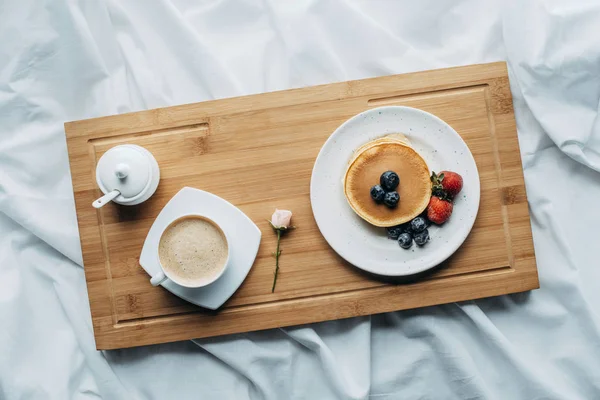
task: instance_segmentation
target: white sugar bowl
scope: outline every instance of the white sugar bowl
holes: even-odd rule
[[[160,172],[158,164],[153,155],[146,149],[138,145],[130,144],[126,144],[113,147],[103,154],[96,166],[96,177],[97,183],[104,195],[92,203],[93,207],[99,208],[111,201],[124,205],[136,205],[142,203],[153,195],[158,186],[160,178]]]

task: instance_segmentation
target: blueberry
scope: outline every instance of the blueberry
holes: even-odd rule
[[[378,203],[384,202],[383,201],[386,193],[383,188],[379,185],[374,185],[370,190],[370,194],[373,199],[374,200]]]
[[[395,172],[391,171],[386,171],[381,175],[380,179],[380,183],[384,190],[388,192],[393,191],[398,187],[399,183],[400,182],[399,177]]]
[[[415,243],[420,246],[422,246],[426,244],[430,239],[429,234],[427,229],[415,234],[414,237]]]
[[[398,239],[398,242],[401,248],[407,249],[411,247],[412,245],[413,240],[412,236],[408,233],[405,232],[400,235]]]
[[[400,234],[404,233],[404,226],[402,225],[386,228],[388,238],[390,239],[397,240],[400,235]]]
[[[427,225],[425,219],[421,217],[417,217],[412,220],[410,224],[412,231],[416,233],[421,232],[427,228]]]
[[[399,200],[399,194],[395,191],[391,191],[393,192],[386,192],[383,200],[383,203],[390,208],[392,208],[396,207]]]
[[[386,228],[387,234],[389,239],[397,240],[399,236],[403,233],[407,233],[411,235],[411,238],[413,233],[409,223],[406,223],[392,227]]]

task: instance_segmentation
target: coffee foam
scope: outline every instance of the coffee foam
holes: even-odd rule
[[[201,217],[185,217],[171,224],[161,237],[159,245],[159,259],[164,270],[177,281],[188,286],[200,285],[215,278],[224,269],[228,254],[228,247],[226,239],[222,231],[211,222]]]

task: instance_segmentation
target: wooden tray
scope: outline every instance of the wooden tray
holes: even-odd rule
[[[192,104],[66,123],[65,127],[87,285],[97,349],[112,349],[249,331],[351,317],[524,291],[539,287],[527,203],[506,64],[501,62],[369,79]],[[406,105],[426,110],[445,120],[463,137],[474,155],[481,178],[481,204],[476,224],[463,246],[436,272],[414,283],[394,284],[378,281],[341,260],[321,236],[312,215],[309,197],[309,182],[314,161],[325,139],[346,119],[369,108],[384,105]],[[138,264],[141,247],[152,222],[167,201],[184,186],[201,188],[229,200],[256,222],[264,234],[257,259],[240,290],[216,313],[186,303],[160,287],[151,287],[148,276]],[[111,204],[97,211],[90,204],[101,194],[94,179],[95,163],[109,147],[130,142],[149,148],[159,162],[162,180],[155,195],[143,205],[127,207]],[[275,236],[266,222],[276,207],[293,210],[296,229],[283,240],[280,274],[275,294],[270,293],[274,267]]]

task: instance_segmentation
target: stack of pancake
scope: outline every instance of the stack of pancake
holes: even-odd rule
[[[414,150],[406,137],[401,134],[393,134],[369,142],[357,149],[348,166],[343,182],[345,195],[352,209],[362,218],[373,225],[380,227],[389,227],[398,225],[408,222],[423,212],[428,205],[431,195],[431,185],[429,168],[421,156]],[[386,171],[394,171],[400,176],[400,184],[397,190],[400,196],[400,200],[397,207],[391,209],[374,201],[371,197],[370,192],[371,187],[379,183],[381,174]]]

